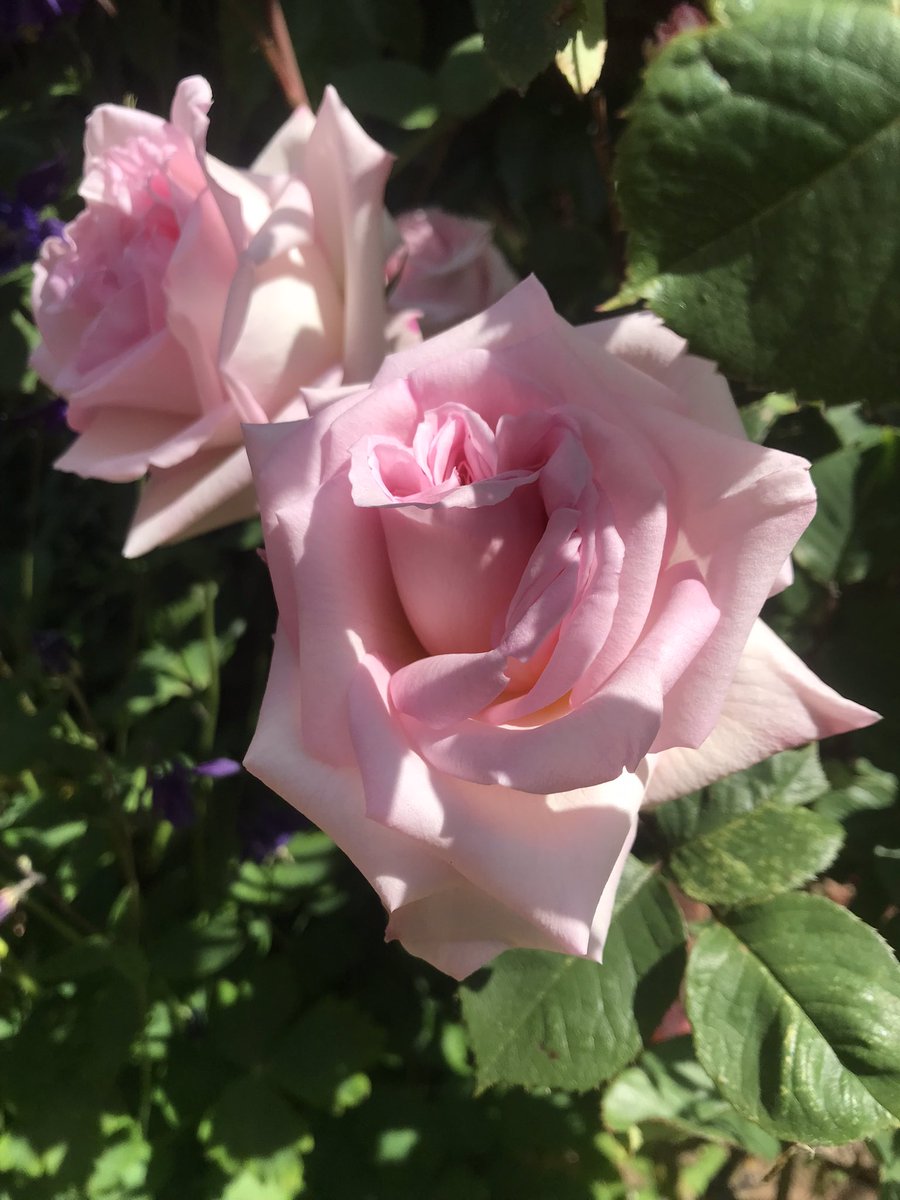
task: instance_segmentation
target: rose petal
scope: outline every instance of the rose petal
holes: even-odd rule
[[[565,795],[532,796],[503,787],[482,788],[434,771],[410,748],[391,712],[389,697],[390,674],[370,656],[361,663],[351,690],[350,716],[353,739],[365,790],[367,815],[438,850],[470,882],[534,924],[542,935],[540,940],[516,941],[521,945],[545,945],[548,935],[556,949],[578,954],[587,952],[595,915],[607,880],[626,843],[630,844],[644,785],[637,777],[624,775],[603,787],[572,791]],[[547,846],[554,846],[552,863],[547,858]],[[565,872],[558,869],[559,861],[567,863]]]
[[[316,122],[305,148],[304,165],[305,179],[313,199],[319,238],[344,298],[344,381],[370,380],[386,352],[385,319],[374,314],[385,314],[384,291],[384,268],[386,249],[382,216],[384,188],[394,159],[364,133],[332,87],[327,87],[316,117]]]
[[[597,695],[564,715],[527,729],[508,726],[492,727],[478,721],[466,721],[449,733],[430,729],[398,714],[413,747],[438,771],[479,784],[512,787],[535,793],[562,792],[616,780],[624,769],[635,771],[653,743],[661,722],[664,698],[710,636],[720,616],[702,583],[686,566],[670,569],[661,580],[653,620],[638,646]]]
[[[674,748],[650,756],[651,772],[646,801],[653,804],[689,793],[725,775],[748,767],[780,751],[811,741],[865,727],[880,719],[878,714],[839,695],[820,680],[762,621],[755,621],[714,730],[699,749]]]

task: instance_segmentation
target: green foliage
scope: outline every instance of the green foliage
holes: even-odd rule
[[[892,1124],[900,1114],[900,1043],[895,1035],[900,1026],[900,969],[883,940],[856,917],[822,897],[796,894],[779,896],[765,904],[740,911],[702,931],[690,957],[687,975],[687,1005],[700,1061],[735,1108],[778,1137],[812,1144],[845,1142]]]
[[[508,951],[497,960],[483,986],[466,986],[462,992],[463,1008],[475,1053],[479,1086],[486,1087],[498,1082],[521,1084],[531,1088],[553,1086],[583,1091],[610,1078],[635,1056],[645,1035],[649,1036],[674,998],[683,965],[684,934],[679,913],[659,879],[648,868],[632,859],[622,882],[602,964],[540,952]]]
[[[822,813],[799,807],[819,798],[828,786],[813,746],[801,751],[787,752],[711,786],[703,796],[686,797],[662,809],[658,819],[670,838],[678,843],[669,863],[678,885],[692,898],[711,904],[734,905],[761,900],[799,886],[828,868],[840,850],[844,835],[840,824]]]
[[[654,1050],[645,1051],[635,1066],[627,1069],[610,1084],[603,1098],[603,1119],[609,1130],[625,1133],[638,1125],[645,1140],[677,1142],[685,1138],[713,1139],[741,1147],[765,1159],[775,1158],[780,1150],[778,1141],[736,1111],[721,1095],[694,1055],[689,1037],[673,1039]]]
[[[729,373],[763,388],[792,388],[811,398],[893,400],[900,367],[895,331],[900,321],[894,210],[895,174],[884,167],[900,155],[900,19],[880,5],[787,0],[762,4],[730,25],[676,38],[650,66],[643,91],[634,104],[618,158],[620,198],[629,235],[629,280],[620,298],[625,303],[643,296],[700,353],[715,359]]]

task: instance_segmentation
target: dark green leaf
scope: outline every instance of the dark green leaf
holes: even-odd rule
[[[438,118],[437,94],[434,82],[426,72],[414,65],[394,60],[374,60],[335,72],[334,82],[343,99],[354,112],[379,117],[404,129],[412,130],[429,128]]]
[[[481,34],[475,34],[462,40],[450,48],[437,74],[437,81],[441,109],[447,114],[463,118],[471,117],[483,109],[495,98],[503,87],[485,51]]]
[[[524,89],[536,75],[549,65],[555,53],[563,48],[578,28],[579,4],[563,0],[474,0],[476,20],[483,34],[486,49],[503,79],[513,87]]]
[[[150,959],[155,970],[170,978],[200,979],[216,974],[244,949],[245,939],[243,930],[234,914],[224,910],[208,918],[202,915],[184,925],[178,925],[165,933],[149,950]]]
[[[285,1090],[304,1102],[335,1112],[351,1106],[369,1093],[359,1090],[359,1074],[372,1065],[382,1051],[383,1031],[362,1011],[350,1003],[335,999],[324,999],[303,1015],[276,1046],[271,1060],[271,1072]]]
[[[800,893],[780,896],[764,905],[735,912],[727,925],[711,925],[702,930],[690,956],[687,975],[687,1008],[700,1061],[735,1108],[780,1138],[813,1144],[846,1142],[889,1125],[900,1112],[900,970],[888,947],[874,931],[844,909],[823,898]]]
[[[767,803],[789,806],[808,804],[828,790],[828,782],[820,763],[816,746],[812,744],[799,750],[783,752],[748,769],[728,776],[707,788],[703,793],[694,793],[661,806],[655,814],[664,835],[670,844],[678,845],[700,836],[706,835]]]
[[[643,297],[697,352],[716,360],[727,373],[762,387],[796,390],[812,398],[893,400],[900,371],[900,276],[895,212],[900,156],[900,19],[880,5],[817,1],[764,4],[744,19],[674,39],[651,65],[619,151],[620,200],[629,236],[629,281],[620,298],[624,303]]]

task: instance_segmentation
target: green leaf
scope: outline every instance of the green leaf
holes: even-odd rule
[[[848,772],[847,781],[818,800],[814,805],[815,811],[833,819],[842,821],[856,813],[889,808],[898,798],[898,778],[888,772],[882,771],[864,759],[857,761],[853,775]]]
[[[645,1140],[682,1141],[686,1138],[704,1138],[739,1146],[765,1159],[775,1159],[780,1149],[778,1141],[741,1115],[718,1093],[711,1079],[695,1057],[689,1037],[679,1037],[643,1054],[638,1064],[626,1070],[611,1083],[603,1098],[603,1119],[608,1128],[617,1132],[626,1132],[635,1125],[640,1125]]]
[[[415,65],[395,60],[372,60],[334,72],[334,83],[342,98],[353,111],[380,118],[407,130],[426,129],[433,125],[439,115],[435,83],[427,73]]]
[[[482,34],[474,34],[451,46],[437,74],[437,83],[441,108],[445,113],[462,118],[469,118],[482,110],[498,95],[502,88],[501,82],[485,50]]]
[[[796,888],[823,871],[833,862],[843,844],[843,831],[841,825],[808,809],[784,808],[770,802],[742,815],[679,847],[671,861],[671,868],[679,885],[688,896],[709,904],[733,905],[756,901]]]
[[[666,839],[670,844],[677,845],[710,833],[765,803],[777,804],[788,807],[811,803],[828,790],[828,781],[821,766],[816,745],[812,744],[799,750],[782,752],[748,769],[723,778],[701,793],[694,793],[661,806],[654,814]]]
[[[784,895],[756,908],[735,911],[727,925],[710,925],[700,932],[688,964],[686,1002],[699,1060],[734,1107],[779,1138],[813,1144],[848,1142],[891,1124],[900,1112],[900,969],[882,938],[857,918],[826,899],[801,893]]]
[[[206,1139],[213,1151],[218,1148],[228,1167],[236,1166],[244,1161],[265,1158],[284,1148],[295,1146],[306,1134],[304,1123],[294,1108],[263,1079],[253,1076],[245,1076],[234,1081],[226,1088],[208,1115],[208,1125],[202,1129]]]
[[[826,585],[839,577],[841,565],[854,528],[856,479],[861,459],[860,448],[846,447],[825,456],[813,465],[810,473],[816,488],[818,502],[814,518],[802,535],[793,552],[794,558],[817,582]]]
[[[149,956],[154,969],[169,978],[201,979],[214,975],[239,955],[245,944],[244,932],[234,913],[223,911],[210,917],[200,916],[183,925],[176,926],[164,934],[149,950]]]
[[[485,47],[500,75],[511,86],[522,90],[543,70],[574,35],[578,27],[579,5],[561,0],[474,0],[476,21],[484,36]]]
[[[276,1046],[271,1063],[271,1073],[283,1088],[301,1101],[336,1113],[366,1097],[368,1093],[354,1077],[377,1061],[382,1049],[383,1031],[363,1012],[351,1003],[331,998],[322,1000],[300,1018]]]
[[[731,26],[709,28],[674,39],[650,66],[618,152],[619,195],[629,239],[629,278],[617,301],[625,304],[642,297],[700,354],[715,359],[726,373],[765,388],[794,389],[810,398],[893,400],[900,375],[900,272],[897,268],[900,234],[895,218],[900,156],[900,20],[880,5],[788,0],[760,8]]]
[[[484,986],[468,985],[461,990],[462,1006],[476,1059],[476,1073],[479,1090],[498,1084],[518,1084],[529,1088],[558,1087],[581,1092],[613,1076],[640,1051],[643,1034],[649,1036],[676,995],[682,971],[684,934],[680,915],[660,878],[633,858],[623,879],[601,966],[588,960],[535,951],[508,951],[495,961]]]

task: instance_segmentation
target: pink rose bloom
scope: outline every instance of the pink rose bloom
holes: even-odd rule
[[[492,242],[491,227],[486,221],[452,215],[434,207],[400,214],[395,222],[404,244],[392,257],[388,265],[388,277],[399,276],[388,303],[395,312],[418,312],[424,334],[430,335],[478,313],[504,296],[519,281]]]
[[[150,472],[124,549],[127,557],[250,516],[255,504],[240,423],[279,421],[305,414],[299,387],[370,379],[385,353],[384,230],[383,190],[392,159],[363,132],[331,89],[316,116],[302,108],[289,118],[249,170],[235,170],[205,153],[211,91],[205,80],[194,76],[178,84],[169,121],[133,108],[103,105],[86,122],[83,212],[58,236],[45,241],[35,272],[32,310],[42,338],[32,362],[45,382],[69,401],[68,422],[80,436],[55,465],[81,475],[113,481],[135,480]]]
[[[452,976],[463,977],[508,947],[536,947],[600,959],[617,885],[642,803],[661,801],[796,744],[872,723],[876,714],[838,696],[810,672],[756,617],[816,504],[805,460],[748,442],[724,380],[648,313],[573,328],[556,315],[540,285],[529,279],[484,315],[386,360],[369,388],[307,395],[311,418],[301,423],[246,429],[280,618],[268,687],[246,766],[331,835],[371,881],[390,914],[387,935]]]

